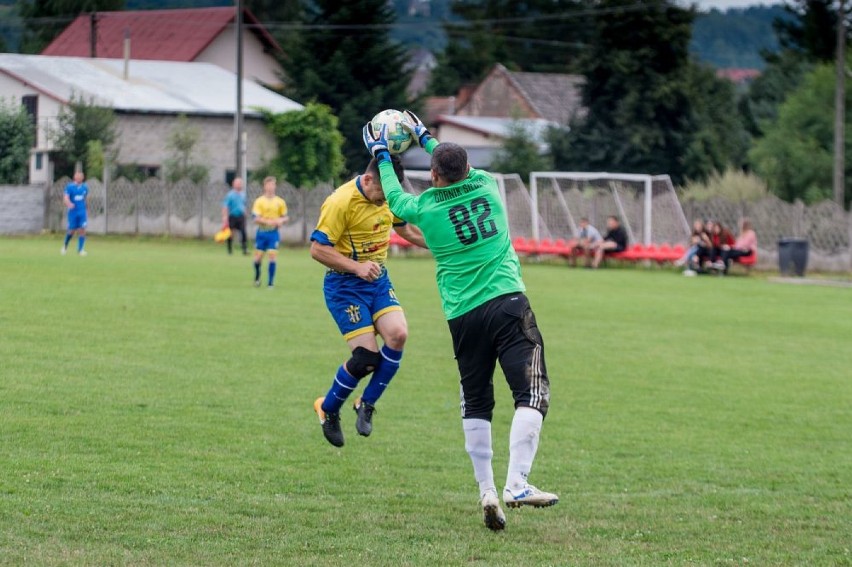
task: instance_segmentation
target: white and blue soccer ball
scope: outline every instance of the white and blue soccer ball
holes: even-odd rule
[[[381,129],[382,125],[387,125],[387,131],[388,149],[391,154],[399,154],[407,150],[412,142],[412,138],[409,132],[404,128],[402,123],[407,120],[406,116],[400,111],[393,109],[386,109],[376,114],[371,120],[374,131],[377,132]]]

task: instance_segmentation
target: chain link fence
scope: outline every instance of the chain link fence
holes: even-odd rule
[[[188,181],[169,183],[153,177],[144,182],[133,182],[122,178],[105,184],[97,179],[86,180],[89,188],[88,205],[88,232],[97,234],[161,235],[202,238],[212,237],[222,226],[222,202],[229,188],[222,183],[194,184]],[[322,202],[334,190],[330,184],[324,184],[309,190],[301,190],[280,182],[277,192],[287,203],[290,222],[281,229],[282,241],[290,243],[300,243],[305,241],[316,224]],[[62,197],[69,179],[62,179],[49,186],[45,208],[45,228],[51,231],[60,231],[65,229],[65,208]],[[260,183],[251,183],[246,187],[247,203],[249,210],[254,200],[263,193]]]
[[[221,228],[221,206],[228,187],[221,183],[193,184],[189,182],[171,183],[152,178],[144,182],[133,182],[121,179],[105,184],[95,179],[88,180],[89,232],[97,234],[167,235],[180,237],[211,238]],[[751,218],[759,239],[759,263],[766,268],[777,267],[778,239],[786,237],[806,237],[810,244],[809,269],[830,271],[852,271],[852,213],[829,201],[807,206],[800,202],[786,203],[773,195],[757,202],[736,202],[718,198],[700,201],[690,200],[681,203],[685,219],[714,219],[735,231],[741,218]],[[290,222],[281,229],[283,242],[294,244],[305,242],[316,224],[322,202],[335,189],[330,183],[308,190],[301,190],[282,182],[276,192],[287,201]],[[532,236],[530,193],[517,175],[503,175],[498,178],[501,195],[506,203],[513,236]],[[68,179],[62,179],[49,186],[46,192],[45,213],[45,229],[62,232],[65,228],[65,208],[61,199]],[[571,188],[561,193],[570,209],[595,218],[612,213],[607,201],[590,199],[590,193]],[[571,219],[560,217],[558,222],[547,223],[547,214],[539,218],[541,237],[572,237]],[[409,171],[405,185],[409,191],[419,194],[429,186],[428,173]],[[655,242],[664,235],[677,245],[679,234],[685,234],[678,221],[671,231],[654,232]],[[247,201],[249,205],[263,192],[259,183],[250,183],[247,188]],[[658,191],[654,185],[654,198],[667,197],[668,191]]]

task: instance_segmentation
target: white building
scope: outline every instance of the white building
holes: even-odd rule
[[[194,62],[148,61],[8,54],[0,54],[0,96],[22,103],[35,121],[37,137],[30,162],[30,183],[40,183],[48,180],[50,152],[53,148],[52,130],[56,127],[60,111],[73,96],[115,110],[118,135],[118,164],[138,165],[151,173],[157,173],[171,155],[166,145],[179,115],[186,115],[191,126],[200,129],[202,135],[195,154],[196,161],[210,165],[210,180],[225,180],[235,167],[236,151],[234,120],[236,105],[236,75],[214,64]],[[260,108],[277,113],[301,109],[302,105],[262,87],[251,80],[244,80],[242,106],[247,137],[246,166],[249,170],[258,167],[276,153],[276,144],[262,122]]]

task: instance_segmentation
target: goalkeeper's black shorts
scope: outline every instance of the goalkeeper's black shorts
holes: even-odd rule
[[[454,352],[460,373],[462,417],[491,420],[494,405],[493,376],[498,360],[513,394],[515,408],[523,406],[537,409],[546,416],[549,405],[549,384],[544,357],[543,340],[527,297],[522,293],[511,293],[493,299],[461,316],[448,321],[453,341]]]

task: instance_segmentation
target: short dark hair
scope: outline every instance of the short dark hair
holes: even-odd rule
[[[620,224],[620,220],[618,216],[614,215],[609,215],[608,218],[614,220],[615,222]]]
[[[445,142],[440,144],[433,150],[431,161],[431,168],[440,178],[448,183],[455,183],[463,179],[467,176],[468,168],[468,158],[467,153],[464,148],[456,144],[449,142]]]
[[[391,155],[391,162],[393,165],[396,176],[400,184],[404,183],[405,175],[405,170],[398,155]],[[380,173],[378,167],[378,162],[374,157],[368,164],[364,171],[380,180]]]

